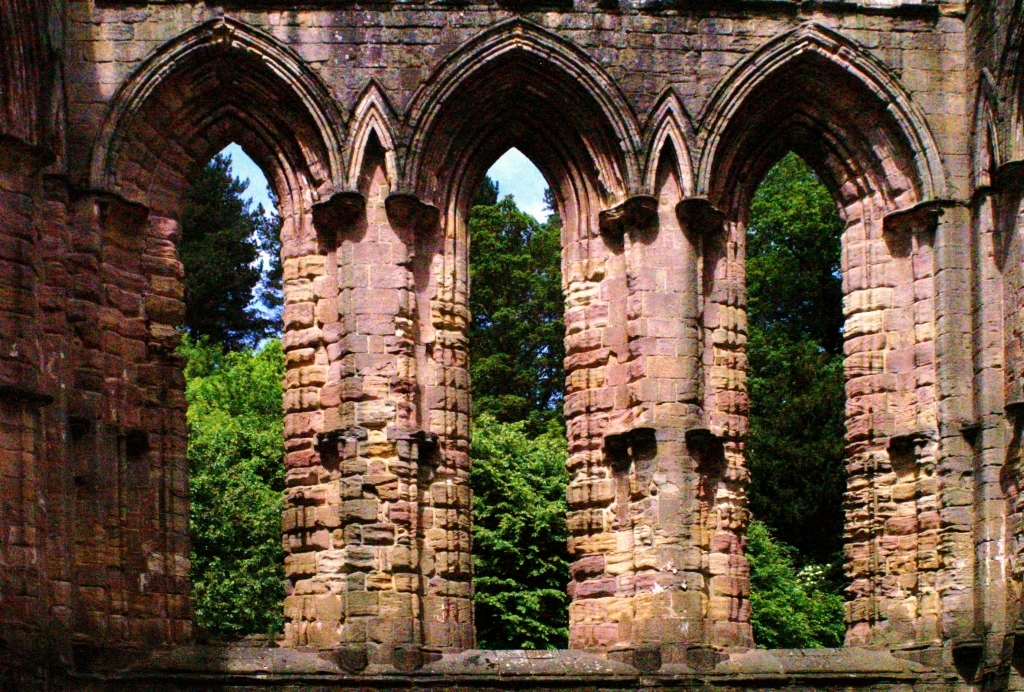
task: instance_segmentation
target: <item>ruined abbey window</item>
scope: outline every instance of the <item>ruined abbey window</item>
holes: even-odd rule
[[[282,600],[284,596],[280,523],[284,485],[284,417],[282,412],[285,365],[282,347],[280,228],[276,199],[263,172],[237,144],[232,144],[194,173],[181,220],[182,238],[179,250],[184,267],[185,339],[179,353],[184,357],[189,431],[191,575],[197,622],[206,638],[231,640],[248,635],[277,635],[281,629]]]
[[[747,345],[750,424],[746,455],[751,477],[748,496],[753,519],[762,525],[752,527],[753,570],[752,587],[755,633],[768,646],[839,646],[842,641],[843,494],[846,487],[843,349],[843,290],[841,274],[841,240],[844,226],[830,192],[803,160],[791,152],[769,171],[752,198],[746,231],[746,267],[748,322]],[[812,606],[793,616],[808,620],[799,622],[778,618],[779,596],[758,572],[764,563],[764,525],[774,540],[792,547],[793,566],[806,584],[833,595],[822,607]]]
[[[470,244],[470,370],[472,379],[475,603],[478,644],[486,648],[565,648],[567,644],[568,569],[565,525],[566,447],[563,407],[564,368],[564,334],[561,265],[561,226],[552,196],[543,175],[515,148],[496,161],[475,196],[467,224]]]

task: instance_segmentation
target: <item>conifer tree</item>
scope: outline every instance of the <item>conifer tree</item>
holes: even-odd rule
[[[231,175],[229,159],[220,153],[206,166],[198,170],[189,191],[181,222],[182,236],[180,253],[184,269],[185,330],[194,338],[206,338],[231,350],[254,344],[279,328],[280,286],[279,238],[280,222],[276,215],[266,216],[262,207],[253,208],[242,196],[247,184]],[[270,266],[264,270],[263,257],[268,258]]]
[[[791,153],[770,171],[752,199],[747,238],[748,334],[748,377],[750,397],[750,425],[746,456],[752,478],[749,493],[752,514],[773,529],[778,539],[796,548],[798,562],[836,563],[841,559],[845,465],[842,285],[840,277],[840,247],[843,224],[831,195],[803,160]]]

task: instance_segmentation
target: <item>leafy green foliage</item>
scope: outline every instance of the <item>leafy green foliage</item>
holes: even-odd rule
[[[751,402],[747,458],[752,478],[749,496],[752,513],[774,529],[781,540],[797,548],[800,561],[833,562],[839,559],[843,522],[842,504],[845,487],[844,446],[844,417],[845,397],[842,357],[842,290],[840,276],[840,245],[843,225],[829,192],[801,159],[791,153],[770,171],[752,200],[747,239],[749,393]]]
[[[553,215],[544,225],[519,210],[510,196],[498,202],[498,186],[488,179],[477,193],[470,219],[472,288],[470,302],[473,318],[470,328],[471,368],[474,407],[473,454],[475,597],[477,634],[481,646],[495,648],[554,648],[567,646],[568,621],[566,585],[569,579],[565,496],[567,447],[561,415],[564,348],[563,304],[560,267],[560,221]]]
[[[564,376],[564,330],[560,262],[561,253],[560,222],[554,214],[544,225],[518,209],[510,196],[493,205],[474,207],[468,221],[471,244],[470,338],[474,409],[476,413],[489,412],[500,422],[527,420],[529,431],[545,430],[547,420],[560,416]],[[476,196],[486,199],[490,190],[496,195],[495,187]]]
[[[810,340],[830,355],[842,353],[843,339],[842,287],[840,274],[841,240],[844,226],[830,193],[804,161],[794,154],[788,154],[769,172],[754,195],[748,220],[746,273],[748,288],[748,310],[751,326],[787,335],[792,340]]]
[[[752,521],[748,528],[747,556],[750,566],[752,621],[755,639],[761,648],[806,648],[837,647],[842,645],[845,632],[842,596],[829,591],[821,566],[810,565],[798,570],[795,564],[794,549],[776,540],[766,525],[759,521]]]
[[[214,638],[231,639],[246,635],[279,631],[282,625],[283,555],[280,538],[284,466],[282,387],[284,360],[280,342],[272,339],[261,348],[227,353],[218,345],[186,338],[179,351],[188,359],[185,371],[189,430],[188,453],[191,501],[192,581],[197,624]]]
[[[185,271],[185,329],[194,337],[205,337],[232,350],[253,345],[279,327],[281,269],[280,264],[280,221],[277,216],[267,217],[261,207],[254,209],[242,196],[247,184],[230,174],[230,159],[219,154],[206,166],[198,170],[189,192],[181,221],[182,237],[180,252]],[[264,270],[260,257],[260,250],[271,262]],[[255,295],[263,303],[264,309],[253,300]]]
[[[499,191],[498,184],[489,177],[486,177],[474,194],[472,202],[472,207],[481,206],[492,206],[497,204],[499,196]]]
[[[547,430],[535,436],[526,433],[524,422],[500,423],[490,413],[477,414],[473,429],[473,467],[471,476],[474,498],[475,597],[477,634],[481,648],[566,648],[568,629],[567,594],[568,568],[565,488],[569,481],[565,467],[567,448],[563,427],[556,421],[549,421]]]

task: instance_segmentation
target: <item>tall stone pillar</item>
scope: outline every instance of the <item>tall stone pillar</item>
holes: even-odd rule
[[[975,647],[973,569],[973,455],[963,432],[971,420],[968,218],[965,208],[954,203],[928,202],[885,216],[881,237],[869,235],[864,249],[846,247],[846,257],[868,259],[866,266],[843,266],[846,278],[847,436],[850,443],[846,550],[853,598],[848,604],[848,643],[883,645],[895,649],[921,650],[951,639],[962,652]]]
[[[390,194],[382,166],[370,166],[363,193],[341,192],[313,209],[319,253],[286,260],[286,410],[294,411],[299,425],[286,428],[290,451],[284,524],[290,592],[285,602],[288,643],[338,650],[343,664],[354,667],[376,664],[407,668],[419,665],[424,637],[425,585],[454,571],[469,582],[469,484],[447,496],[447,482],[429,484],[437,461],[436,436],[424,430],[417,352],[419,333],[416,287],[419,237],[437,227],[437,211],[410,195]],[[463,515],[462,551],[451,554],[443,546],[452,534],[444,518],[449,507]],[[293,315],[304,315],[298,337],[310,330],[307,347],[289,349],[288,331]],[[312,447],[304,442],[307,427],[316,435]]]
[[[408,194],[393,194],[387,198],[387,214],[395,227],[402,229],[413,251],[408,264],[411,293],[406,355],[410,369],[410,408],[402,424],[393,431],[410,455],[410,520],[409,560],[404,566],[419,585],[419,624],[422,629],[421,644],[430,657],[474,646],[472,598],[471,505],[468,447],[469,400],[466,331],[468,325],[465,287],[452,286],[452,277],[433,265],[454,260],[446,239],[440,238],[440,210]]]
[[[992,246],[1000,282],[989,290],[990,297],[996,288],[1001,295],[988,314],[999,319],[999,326],[989,334],[1001,337],[999,346],[991,349],[996,355],[992,356],[1001,369],[991,374],[1002,382],[997,394],[990,393],[986,408],[1003,413],[995,418],[991,430],[984,430],[980,441],[982,453],[1001,456],[999,468],[991,470],[994,476],[997,472],[1002,496],[1002,520],[997,530],[1006,544],[994,555],[1004,573],[1005,627],[1019,643],[1024,637],[1024,491],[1024,371],[1024,229],[1024,188],[1020,165],[1007,165],[998,172],[993,203]]]
[[[1005,473],[1007,430],[1004,403],[1004,330],[1000,235],[997,227],[1002,196],[989,186],[976,193],[971,205],[970,262],[971,266],[970,279],[972,331],[971,354],[971,407],[969,424],[962,431],[972,446],[975,490],[974,542],[975,549],[974,593],[975,627],[983,630],[984,656],[979,673],[993,671],[1001,664],[1006,638],[1012,636],[1016,624],[1012,615],[1011,579],[1006,578],[1005,565],[1009,546],[1006,541],[1007,491],[1014,486]]]
[[[604,374],[608,411],[592,405],[590,426],[603,426],[603,479],[574,480],[568,490],[571,530],[586,515],[591,537],[570,543],[577,548],[572,570],[570,618],[571,646],[611,651],[658,647],[664,660],[687,660],[707,646],[750,645],[747,569],[740,538],[745,524],[742,465],[729,469],[721,436],[709,430],[703,402],[702,256],[705,240],[713,243],[722,230],[721,216],[702,201],[682,201],[680,187],[669,177],[661,177],[657,197],[635,197],[602,215],[602,229],[610,247],[621,249],[624,295],[612,298],[624,301],[625,348],[610,348]],[[570,355],[569,381],[574,377]]]
[[[700,512],[702,565],[708,581],[708,643],[716,647],[752,645],[749,596],[749,569],[744,553],[744,537],[747,523],[746,486],[749,479],[741,449],[745,439],[747,402],[745,379],[746,360],[733,355],[737,346],[746,346],[736,333],[746,334],[746,316],[733,306],[736,258],[730,259],[730,246],[723,214],[704,199],[686,199],[676,205],[676,214],[689,249],[686,267],[694,311],[685,313],[695,335],[692,347],[697,365],[693,368],[694,394],[698,415],[686,428],[687,445],[696,463],[696,508]]]

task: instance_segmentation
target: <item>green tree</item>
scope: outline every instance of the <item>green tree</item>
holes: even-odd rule
[[[565,467],[567,447],[563,428],[557,420],[549,421],[547,429],[538,435],[527,434],[524,422],[500,423],[489,412],[476,415],[473,427],[473,464],[471,479],[474,495],[474,549],[476,628],[481,648],[566,648],[568,635],[568,599],[565,588],[569,578],[568,567],[565,489],[569,481]]]
[[[831,592],[826,583],[823,567],[809,564],[802,569],[796,567],[794,549],[776,540],[766,525],[759,521],[752,521],[748,528],[747,556],[750,566],[752,621],[755,639],[761,648],[813,648],[841,646],[845,635],[843,597]]]
[[[231,639],[250,634],[276,632],[282,627],[283,573],[283,552],[279,538],[284,484],[282,393],[284,362],[280,341],[270,340],[260,348],[226,353],[221,346],[186,338],[179,351],[187,358],[186,385],[190,487],[191,575],[197,625],[214,638]]]
[[[280,323],[276,313],[280,306],[279,217],[265,215],[261,206],[254,209],[242,196],[248,184],[230,175],[230,159],[218,154],[210,163],[197,171],[189,191],[181,222],[182,236],[180,252],[185,272],[185,329],[194,337],[207,337],[231,350],[257,343]],[[270,266],[264,269],[260,251],[269,259]],[[263,302],[263,306],[254,300],[254,294]]]
[[[828,354],[842,354],[842,324],[841,241],[844,225],[831,194],[805,162],[791,152],[769,171],[752,199],[747,232],[747,255],[748,313],[751,326],[787,335],[791,340],[810,340]]]
[[[752,513],[775,531],[781,540],[797,549],[795,560],[825,563],[839,561],[843,526],[845,399],[842,354],[842,290],[840,276],[840,246],[843,223],[828,191],[802,159],[790,153],[769,172],[752,201],[747,233],[748,343],[750,418],[747,457],[752,479],[749,494]]]
[[[543,224],[518,209],[512,197],[508,196],[496,204],[475,206],[471,212],[468,224],[471,241],[470,346],[474,412],[490,412],[498,420],[504,422],[527,420],[529,431],[545,430],[547,419],[560,417],[564,377],[564,311],[560,270],[561,252],[560,223],[555,215]],[[475,198],[485,200],[497,191],[490,180],[490,187]]]
[[[479,645],[492,648],[554,648],[567,646],[568,624],[566,586],[569,579],[565,496],[567,447],[561,414],[564,348],[560,223],[554,214],[543,224],[519,210],[510,196],[498,201],[498,186],[488,178],[475,195],[469,226],[471,241],[471,368],[474,408],[473,455],[475,602]]]

